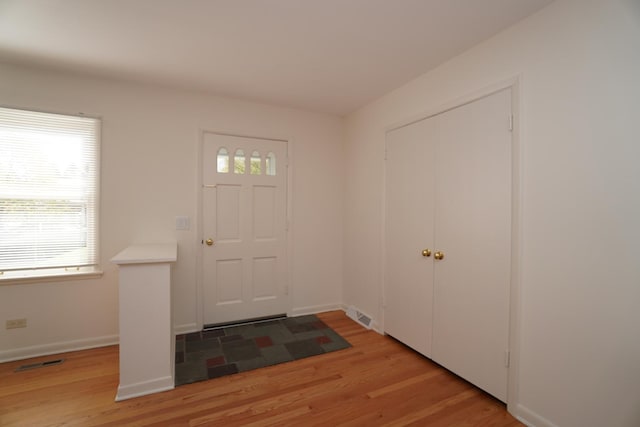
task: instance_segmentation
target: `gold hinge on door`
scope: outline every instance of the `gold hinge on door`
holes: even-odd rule
[[[510,351],[511,350],[507,349],[505,351],[504,361],[506,369],[507,368],[510,366]]]

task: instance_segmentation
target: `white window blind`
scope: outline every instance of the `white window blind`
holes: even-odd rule
[[[85,267],[97,266],[98,262],[98,183],[100,123],[99,119],[28,111],[5,108],[0,108],[0,278],[5,278],[12,273],[29,271],[41,273],[54,270],[56,274],[77,271]]]

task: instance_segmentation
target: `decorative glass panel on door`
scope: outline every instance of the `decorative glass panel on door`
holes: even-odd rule
[[[260,155],[258,151],[253,151],[251,155],[250,162],[250,174],[255,175],[260,175],[261,173],[261,159]]]
[[[269,152],[266,157],[266,174],[271,176],[275,176],[276,174],[276,157],[274,153],[273,152]]]
[[[227,149],[223,148],[220,148],[217,154],[217,172],[220,173],[228,173],[229,171],[229,155]]]
[[[246,165],[245,164],[245,156],[243,150],[239,149],[235,151],[234,160],[234,173],[239,174],[244,174],[245,172]]]

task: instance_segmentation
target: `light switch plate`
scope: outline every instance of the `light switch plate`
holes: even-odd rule
[[[190,226],[190,218],[186,216],[177,216],[176,219],[176,230],[189,230]]]

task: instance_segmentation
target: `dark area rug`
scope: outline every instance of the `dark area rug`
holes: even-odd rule
[[[339,350],[350,347],[349,343],[314,315],[310,315],[221,328],[176,336],[176,358],[175,381],[176,386],[214,378]]]

